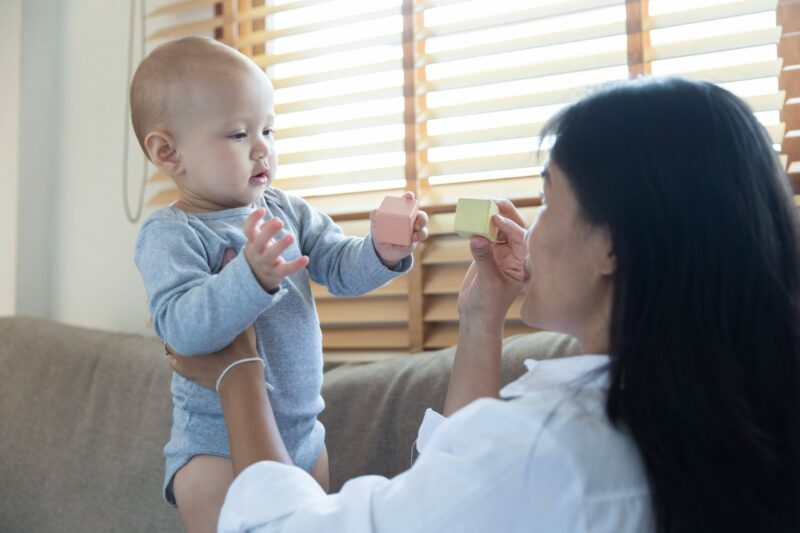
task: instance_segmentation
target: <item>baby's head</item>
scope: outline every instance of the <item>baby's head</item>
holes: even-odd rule
[[[255,63],[237,51],[211,39],[199,37],[189,37],[159,46],[139,64],[131,86],[131,117],[135,133],[147,157],[163,172],[173,178],[180,192],[180,207],[190,210],[212,211],[249,205],[269,186],[278,167],[272,132],[274,121],[273,89],[267,76]]]

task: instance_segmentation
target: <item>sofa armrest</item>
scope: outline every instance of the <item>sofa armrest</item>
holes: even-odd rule
[[[357,366],[347,365],[333,369],[325,374],[323,393],[327,406],[320,419],[326,428],[331,474],[331,491],[337,491],[345,481],[359,475],[376,474],[391,477],[409,468],[412,460],[413,445],[425,411],[429,407],[441,412],[446,394],[455,348],[451,347],[437,352],[408,356],[401,356],[385,361]],[[511,382],[525,372],[523,361],[528,358],[543,359],[579,354],[579,344],[571,337],[545,332],[518,335],[504,339],[501,384]]]

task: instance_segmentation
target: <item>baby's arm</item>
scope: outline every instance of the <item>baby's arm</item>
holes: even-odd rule
[[[227,345],[280,297],[280,292],[273,295],[266,292],[255,277],[243,253],[239,253],[217,274],[212,274],[206,250],[195,231],[187,224],[177,220],[163,219],[151,219],[142,227],[136,247],[136,262],[145,284],[156,334],[174,347],[176,351],[188,355],[215,351]]]
[[[412,262],[411,256],[405,258],[393,269],[387,268],[381,261],[377,254],[370,235],[361,238],[345,236],[338,225],[329,217],[313,208],[300,198],[286,195],[287,215],[294,218],[298,227],[298,240],[303,254],[309,257],[308,271],[312,280],[326,286],[333,295],[350,296],[361,294],[376,289],[410,270]]]

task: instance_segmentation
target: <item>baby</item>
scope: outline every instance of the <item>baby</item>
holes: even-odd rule
[[[427,237],[427,214],[419,211],[411,246],[400,246],[364,238],[346,237],[332,220],[303,201],[270,186],[278,168],[273,136],[274,121],[273,88],[266,74],[244,55],[211,39],[192,37],[158,46],[138,67],[131,88],[132,125],[143,150],[157,168],[173,179],[180,193],[177,202],[152,214],[142,226],[136,246],[136,263],[144,281],[156,333],[177,352],[186,355],[214,352],[225,346],[250,325],[254,324],[267,387],[280,432],[295,464],[310,472],[325,489],[328,484],[327,456],[324,445],[325,431],[317,418],[323,408],[321,331],[308,278],[325,285],[335,295],[357,295],[379,287],[411,269],[411,254],[417,242]],[[164,498],[179,509],[188,531],[212,531],[232,475],[225,425],[216,393],[174,374],[171,387],[174,405],[171,437],[165,448],[166,463]]]

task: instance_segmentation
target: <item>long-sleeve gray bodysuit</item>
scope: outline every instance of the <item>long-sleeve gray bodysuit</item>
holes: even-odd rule
[[[309,206],[306,202],[271,187],[253,206],[208,213],[188,213],[169,206],[152,214],[141,228],[136,248],[136,263],[143,278],[156,334],[185,356],[216,351],[229,344],[245,327],[255,323],[259,353],[265,363],[265,379],[280,433],[295,464],[309,471],[316,462],[324,442],[324,428],[316,418],[325,406],[320,394],[322,382],[322,354],[321,331],[308,278],[327,287],[333,295],[356,295],[378,288],[411,268],[411,256],[403,260],[393,271],[382,265],[369,235],[363,238],[346,237],[330,218]],[[166,458],[164,493],[167,502],[175,503],[171,487],[173,475],[196,454],[207,454],[229,457],[227,435],[217,393],[173,373],[171,389],[174,404],[171,437],[164,450]],[[275,295],[267,293],[257,281],[242,251],[247,241],[242,229],[243,222],[258,206],[266,209],[265,221],[277,216],[285,226],[275,239],[290,231],[296,240],[281,256],[288,262],[306,254],[310,260],[308,268],[286,278]],[[235,249],[237,256],[221,269],[225,250]]]

